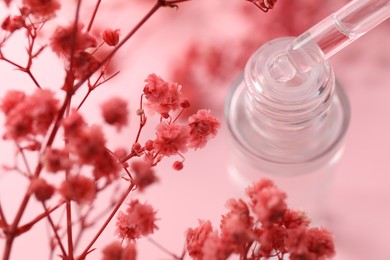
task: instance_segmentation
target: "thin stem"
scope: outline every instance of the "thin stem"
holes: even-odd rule
[[[73,73],[74,56],[76,49],[77,36],[78,26],[79,14],[82,0],[78,0],[77,3],[75,17],[74,25],[72,35],[73,33],[73,36],[71,44],[70,62],[69,69],[69,73]]]
[[[72,216],[71,203],[68,199],[66,202],[66,211],[67,229],[67,236],[68,248],[68,252],[69,260],[73,260],[74,259],[73,254],[73,240],[72,221]]]
[[[58,231],[58,230],[55,225],[51,217],[50,218],[50,213],[47,208],[45,202],[42,202],[42,205],[47,215],[47,218],[50,225],[53,230],[53,232],[59,245],[63,255],[63,258],[66,259],[67,257],[67,255],[64,247],[59,236]]]
[[[80,258],[83,259],[84,259],[89,252],[91,248],[100,236],[111,221],[127,197],[134,187],[134,182],[132,182],[116,204],[114,208],[101,227],[87,246],[81,254]]]
[[[146,239],[152,244],[162,251],[163,252],[167,254],[177,260],[181,260],[184,258],[182,257],[184,256],[180,257],[175,254],[171,252],[159,243],[151,238],[149,237]]]
[[[87,32],[89,32],[91,29],[95,18],[101,2],[101,0],[97,0],[94,11],[93,12],[93,13],[87,28]]]

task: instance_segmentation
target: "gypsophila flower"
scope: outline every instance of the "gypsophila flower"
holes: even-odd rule
[[[67,151],[63,149],[58,149],[50,148],[50,147],[46,149],[45,153],[42,157],[42,161],[45,168],[48,172],[57,173],[55,172],[69,170],[71,167],[71,162],[69,158],[69,155]]]
[[[118,29],[115,30],[111,29],[106,29],[102,34],[103,41],[109,46],[116,46],[119,42],[120,30]]]
[[[128,109],[127,102],[125,99],[118,97],[114,97],[106,101],[101,105],[102,113],[104,119],[107,124],[116,126],[118,130],[127,125],[128,121],[128,116],[129,112]]]
[[[17,16],[10,16],[6,17],[4,21],[2,22],[1,27],[2,29],[11,33],[17,30],[26,26],[24,17],[19,15],[15,15]]]
[[[73,152],[77,154],[80,164],[92,164],[101,158],[105,151],[105,143],[106,141],[102,130],[100,126],[96,125],[90,126],[84,126],[78,134],[70,139],[69,138],[69,143]]]
[[[75,25],[71,24],[66,27],[60,26],[54,32],[50,39],[50,44],[51,48],[58,56],[63,57],[69,59],[71,55],[73,43],[74,41],[74,53],[77,53],[81,51],[85,51],[87,48],[96,47],[97,44],[96,39],[87,32],[82,32],[83,25],[78,23],[76,30],[77,35],[75,39],[74,34],[74,26]]]
[[[212,115],[210,110],[205,110],[203,109],[198,111],[195,115],[193,115],[188,119],[188,123],[191,129],[190,134],[188,141],[188,146],[196,149],[204,147],[209,139],[215,137],[217,133],[220,126],[219,120]]]
[[[117,159],[110,153],[106,150],[104,150],[94,159],[93,166],[93,175],[95,178],[97,180],[101,178],[105,178],[105,179],[108,183],[118,178],[120,170],[121,170],[120,164],[119,164]]]
[[[147,100],[146,107],[152,112],[156,112],[162,114],[167,114],[171,111],[179,109],[183,100],[181,91],[181,87],[178,83],[166,82],[160,77],[154,74],[150,74],[145,81],[147,83],[144,88],[144,93]]]
[[[246,245],[250,243],[255,239],[255,235],[252,229],[253,223],[253,219],[250,215],[248,207],[244,201],[240,200],[231,199],[227,201],[227,206],[231,209],[226,215],[222,216],[221,225],[220,223],[221,231],[221,237],[225,246],[235,253],[244,253],[246,249]]]
[[[57,0],[23,0],[23,4],[30,10],[33,15],[40,17],[47,18],[54,15],[57,10],[61,8],[60,2]]]
[[[77,139],[78,135],[82,132],[86,124],[81,114],[76,110],[72,110],[70,113],[62,122],[63,127],[65,132],[65,136],[70,139]]]
[[[99,65],[99,61],[91,54],[87,52],[83,51],[79,51],[75,53],[72,65],[73,65],[73,69],[74,75],[76,79],[83,79],[83,78],[88,76],[94,72],[98,67]]]
[[[142,192],[145,188],[158,181],[158,179],[154,171],[151,166],[151,163],[148,161],[142,161],[139,160],[132,162],[131,167],[134,173],[134,181],[136,185],[140,192]]]
[[[203,247],[206,240],[209,235],[209,234],[213,232],[213,229],[210,221],[199,220],[199,226],[196,228],[189,228],[186,232],[186,236],[187,250],[190,256],[195,259],[202,259],[203,257]]]
[[[64,197],[68,199],[76,202],[81,205],[89,203],[95,198],[96,192],[96,188],[95,181],[85,176],[79,175],[71,175],[60,185],[59,191],[62,195]]]
[[[168,156],[175,155],[181,152],[187,152],[187,142],[189,135],[190,128],[186,125],[176,124],[172,124],[160,123],[156,129],[156,138],[153,144],[156,150],[163,155]]]
[[[246,189],[247,194],[251,200],[250,206],[252,210],[263,224],[264,225],[270,225],[274,222],[280,220],[282,218],[287,207],[285,200],[286,198],[286,194],[277,188],[271,180],[261,180]]]
[[[123,246],[122,246],[120,242],[116,241],[108,245],[102,250],[102,254],[103,254],[102,260],[135,260],[136,258],[136,249],[134,243],[128,243],[127,245]]]
[[[125,239],[133,240],[153,233],[157,228],[156,223],[156,213],[151,206],[145,203],[143,204],[136,200],[132,200],[129,204],[125,212],[119,212],[117,217],[116,228],[116,233],[120,238]]]
[[[7,91],[1,101],[0,108],[2,112],[6,115],[12,110],[19,104],[23,102],[26,96],[24,92],[17,90],[11,90]]]
[[[6,115],[6,119],[5,124],[6,130],[4,138],[9,139],[16,139],[14,140],[26,139],[31,135],[45,134],[56,115],[59,109],[58,100],[54,97],[54,93],[50,90],[38,89],[30,95],[25,95],[18,91],[11,91],[7,93],[1,105],[1,109]]]
[[[46,182],[44,179],[40,178],[36,178],[32,180],[29,187],[29,191],[35,196],[38,201],[45,201],[51,198],[55,191],[55,187],[52,185]]]

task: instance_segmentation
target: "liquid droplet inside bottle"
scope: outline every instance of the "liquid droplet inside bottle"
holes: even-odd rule
[[[269,61],[268,65],[268,69],[270,74],[272,78],[278,82],[283,83],[289,81],[294,78],[297,72],[295,68],[285,53],[283,53],[277,55]]]

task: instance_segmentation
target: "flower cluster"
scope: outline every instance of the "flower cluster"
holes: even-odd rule
[[[229,210],[222,218],[220,226],[221,230],[219,234],[212,226],[210,222],[201,220],[198,227],[189,229],[186,236],[188,253],[194,260],[225,259],[234,254],[240,255],[240,259],[256,259],[269,258],[274,256],[281,260],[285,255],[294,260],[303,259],[315,260],[320,259],[328,259],[334,256],[335,252],[332,235],[324,228],[309,227],[310,222],[303,212],[293,210],[288,208],[285,201],[286,195],[274,185],[272,181],[264,179],[247,188],[246,192],[249,198],[248,204],[242,200],[231,199],[227,203]]]

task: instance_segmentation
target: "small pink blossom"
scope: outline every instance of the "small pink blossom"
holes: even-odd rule
[[[18,105],[24,101],[26,97],[26,95],[24,92],[17,90],[11,90],[7,91],[3,98],[2,98],[0,106],[1,111],[6,115],[11,111]]]
[[[57,0],[23,0],[23,4],[30,9],[31,13],[39,17],[49,17],[54,15],[57,10],[61,8],[60,2]]]
[[[67,170],[71,168],[72,164],[69,158],[69,155],[67,151],[62,149],[58,149],[50,148],[50,147],[46,149],[45,153],[42,157],[42,161],[45,168],[48,172],[50,172],[54,173],[59,171],[63,171]]]
[[[35,196],[38,201],[45,201],[51,198],[55,191],[55,190],[54,186],[46,182],[44,179],[40,178],[37,178],[32,180],[29,187],[29,191]]]
[[[136,249],[134,243],[129,243],[125,246],[123,247],[120,242],[116,241],[104,247],[104,248],[102,252],[103,254],[102,260],[135,260],[136,258]]]
[[[79,23],[76,29],[76,39],[74,36],[74,26],[75,25],[71,24],[66,27],[60,26],[54,32],[50,39],[50,45],[54,53],[55,53],[59,56],[69,59],[71,55],[73,43],[75,40],[74,49],[74,54],[75,54],[81,51],[85,51],[87,48],[96,47],[97,44],[96,39],[87,32],[82,32],[83,25]]]
[[[62,123],[65,132],[65,136],[68,138],[72,139],[76,139],[83,130],[83,129],[86,125],[86,124],[81,114],[76,110],[72,110],[68,117],[65,118]]]
[[[62,195],[64,197],[70,200],[77,202],[79,204],[83,204],[90,203],[95,198],[96,192],[96,188],[95,181],[89,178],[82,175],[71,175],[60,185],[59,191]]]
[[[28,104],[28,106],[31,115],[34,120],[33,128],[35,133],[40,134],[46,134],[46,132],[52,122],[57,114],[59,109],[59,101],[55,97],[53,91],[46,89],[40,90],[42,89],[38,89],[24,101]]]
[[[93,175],[96,180],[97,180],[101,178],[105,178],[105,179],[108,183],[118,178],[119,177],[119,173],[121,169],[120,165],[117,159],[110,153],[106,150],[105,150],[100,153],[102,154],[97,155],[92,164],[94,168],[93,169]]]
[[[120,31],[119,29],[114,30],[112,29],[106,29],[102,34],[103,41],[109,46],[115,46],[119,43]]]
[[[167,156],[175,155],[181,152],[187,152],[187,146],[186,146],[189,135],[189,127],[186,125],[176,124],[172,124],[160,123],[156,129],[156,134],[157,136],[154,142],[154,148],[161,154]]]
[[[189,228],[186,233],[186,247],[189,254],[192,258],[197,259],[203,259],[203,247],[206,240],[209,235],[209,234],[213,232],[213,228],[210,221],[207,221],[199,220],[199,226],[195,228]]]
[[[103,154],[104,154],[105,150],[105,143],[106,141],[102,130],[100,126],[96,125],[85,127],[75,136],[70,140],[69,144],[71,145],[72,149],[77,155],[80,163],[83,164],[94,164],[96,160],[100,159]]]
[[[156,213],[152,207],[148,204],[143,204],[136,200],[132,200],[129,204],[125,212],[119,212],[117,217],[116,228],[116,232],[119,237],[123,239],[127,239],[132,240],[140,238],[141,236],[145,236],[151,234],[158,228],[155,223],[156,221]]]
[[[231,252],[220,236],[215,232],[211,232],[206,239],[202,248],[203,257],[199,259],[206,260],[226,260],[230,256]]]
[[[241,200],[230,199],[227,204],[230,210],[226,215],[222,216],[221,225],[220,223],[221,233],[221,237],[226,247],[227,248],[236,253],[244,253],[246,249],[246,245],[252,242],[255,238],[253,230],[253,219],[250,215],[249,210],[245,202]]]
[[[261,180],[246,189],[247,194],[251,200],[250,206],[252,210],[256,215],[263,225],[271,225],[275,222],[281,220],[287,207],[285,200],[287,195],[275,186],[271,180]]]
[[[125,99],[119,97],[115,97],[106,101],[101,105],[102,113],[104,119],[107,124],[116,126],[118,130],[127,125],[128,121],[128,116],[129,112],[127,102]]]
[[[181,90],[181,86],[176,83],[166,82],[162,79],[154,74],[150,74],[144,82],[148,82],[144,88],[144,93],[147,100],[146,106],[153,112],[155,112],[166,115],[171,111],[173,111],[181,107],[182,101],[183,100]]]
[[[134,161],[131,165],[131,167],[134,173],[134,181],[136,185],[140,192],[142,192],[145,188],[158,181],[158,179],[153,170],[151,166],[151,163],[147,161],[143,161],[137,160],[139,161]]]
[[[54,97],[54,93],[52,91],[48,90],[37,89],[35,92],[27,96],[18,91],[11,91],[7,93],[1,105],[1,108],[6,115],[5,126],[6,130],[4,138],[9,139],[13,139],[17,140],[22,139],[27,139],[31,135],[38,135],[36,134],[44,135],[57,114],[59,108],[58,104],[58,100]]]
[[[83,51],[77,51],[79,52],[75,52],[73,62],[73,69],[74,75],[76,79],[82,79],[89,76],[98,69],[99,65],[100,65],[98,60],[91,54],[87,52]]]
[[[188,146],[196,149],[204,147],[209,139],[215,137],[217,133],[220,126],[220,121],[211,114],[210,110],[205,110],[203,109],[198,111],[195,115],[193,115],[188,119],[188,123],[190,127],[190,136],[188,140]]]
[[[12,33],[13,32],[17,30],[26,26],[25,22],[25,18],[22,16],[16,15],[18,16],[9,16],[2,22],[1,27],[4,30]]]

